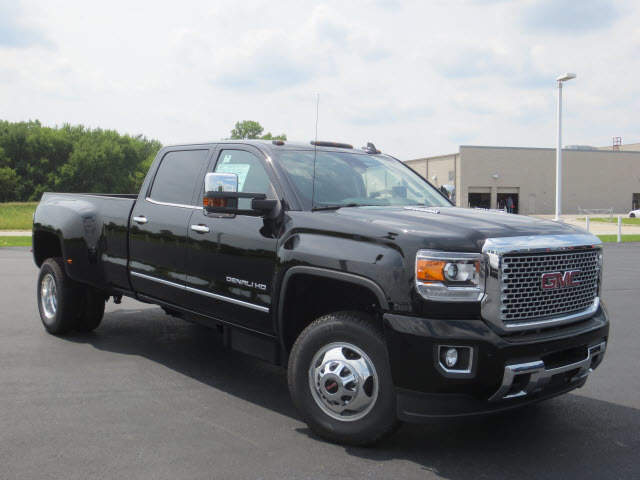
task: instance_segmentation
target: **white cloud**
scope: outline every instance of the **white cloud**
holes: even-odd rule
[[[28,24],[25,12],[22,11],[16,3],[6,3],[0,4],[0,47],[7,48],[20,48],[32,46],[50,46],[49,42],[42,32]]]
[[[316,95],[320,93],[320,138],[362,145],[369,141],[401,159],[456,151],[459,144],[553,146],[555,139],[555,75],[564,71],[576,71],[579,77],[565,86],[565,139],[568,144],[608,145],[612,136],[620,134],[627,143],[640,141],[636,116],[640,101],[638,53],[640,46],[640,7],[630,2],[598,0],[583,8],[571,2],[558,2],[559,20],[549,18],[557,3],[546,0],[520,2],[464,1],[397,2],[392,0],[373,0],[357,3],[330,1],[318,3],[274,0],[267,5],[260,1],[113,1],[106,6],[75,0],[63,2],[27,0],[0,12],[0,93],[1,117],[13,121],[38,118],[45,124],[78,123],[146,135],[166,143],[225,138],[237,120],[254,119],[274,133],[286,132],[289,138],[306,141],[314,136]]]
[[[522,12],[522,19],[525,25],[532,30],[540,32],[552,31],[562,35],[573,35],[577,32],[597,30],[610,26],[617,18],[620,13],[615,1],[609,0],[538,0],[529,1],[527,7]]]

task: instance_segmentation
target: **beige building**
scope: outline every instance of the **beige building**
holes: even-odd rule
[[[514,201],[516,213],[530,215],[555,214],[555,178],[556,150],[547,148],[526,148],[471,146],[460,146],[458,153],[410,160],[404,162],[436,186],[451,185],[455,188],[455,205],[467,207],[500,208],[506,204],[508,196]],[[613,209],[613,213],[626,213],[640,203],[640,145],[635,144],[639,150],[631,151],[621,147],[619,151],[599,149],[563,149],[562,198],[562,214],[578,214],[580,209]]]

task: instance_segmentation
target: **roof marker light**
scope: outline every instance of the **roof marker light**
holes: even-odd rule
[[[335,142],[321,141],[311,141],[310,144],[316,146],[332,147],[353,149],[353,146],[349,144]]]

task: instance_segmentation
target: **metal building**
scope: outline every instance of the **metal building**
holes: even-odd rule
[[[408,160],[404,162],[438,187],[450,190],[455,187],[453,198],[457,206],[492,208],[504,208],[510,196],[516,213],[531,215],[555,214],[555,172],[556,150],[552,148],[535,148],[472,146],[460,146],[458,153]],[[613,209],[613,213],[625,213],[640,204],[640,144],[621,145],[615,152],[611,146],[599,149],[569,148],[563,149],[562,190],[562,214],[578,214],[580,209]]]

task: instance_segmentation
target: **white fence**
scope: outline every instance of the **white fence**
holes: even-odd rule
[[[583,209],[578,207],[580,217],[581,216],[585,216],[592,217],[601,218],[609,222],[613,222],[613,208],[605,209]]]

